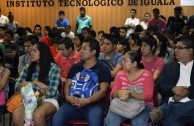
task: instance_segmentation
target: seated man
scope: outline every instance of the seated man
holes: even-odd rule
[[[34,45],[39,41],[38,37],[34,35],[29,35],[25,41],[24,42],[24,46],[26,54],[23,55],[19,57],[18,74],[19,73],[24,69],[22,68],[26,67],[24,66],[30,63],[31,61],[31,56],[30,55],[32,54],[30,54]]]
[[[74,50],[74,44],[70,38],[68,37],[64,37],[66,38],[61,39],[57,45],[57,49],[59,53],[57,55],[55,58],[55,60],[56,64],[60,67],[61,71],[62,81],[64,84],[66,81],[67,75],[69,71],[73,64],[80,62],[80,55],[78,51]]]
[[[111,77],[110,72],[102,63],[97,60],[98,55],[99,57],[100,50],[100,46],[97,40],[89,38],[91,39],[88,39],[84,40],[82,47],[80,51],[80,57],[82,62],[77,63],[72,66],[68,74],[67,79],[65,86],[65,96],[67,101],[58,111],[54,116],[52,121],[52,125],[55,126],[67,126],[69,121],[71,120],[86,119],[88,122],[90,126],[101,126],[102,124],[102,119],[104,111],[103,106],[103,98],[105,97],[106,93],[109,88],[109,85],[111,81]],[[91,92],[93,93],[88,93]]]
[[[150,114],[151,117],[153,122],[155,122],[163,117],[164,119],[164,125],[162,126],[184,126],[185,123],[194,123],[194,99],[194,68],[193,64],[194,64],[193,58],[194,44],[193,38],[187,36],[182,38],[177,42],[175,50],[175,54],[176,58],[178,61],[173,63],[167,64],[164,68],[158,80],[158,87],[159,91],[163,96],[165,101],[169,103],[164,104],[157,109],[154,109]]]
[[[118,72],[122,69],[122,64],[123,56],[122,54],[115,51],[117,44],[117,40],[114,36],[107,34],[105,34],[104,37],[105,38],[103,44],[103,50],[104,52],[100,54],[99,59],[99,60],[108,62],[110,65],[108,66],[111,66],[111,74],[112,78],[114,78]]]

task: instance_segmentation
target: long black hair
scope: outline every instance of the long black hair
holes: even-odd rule
[[[5,58],[4,55],[2,48],[0,48],[0,65],[4,66],[5,61],[4,58]]]
[[[29,66],[27,74],[27,79],[25,80],[30,81],[32,81],[32,76],[33,72],[35,72],[37,64],[39,67],[38,77],[38,81],[39,81],[45,84],[46,84],[47,79],[48,81],[48,76],[51,65],[51,63],[54,63],[54,60],[50,50],[47,44],[43,42],[39,42],[34,45],[36,45],[38,50],[39,50],[40,57],[39,58],[39,63],[35,62],[31,62],[31,64]]]

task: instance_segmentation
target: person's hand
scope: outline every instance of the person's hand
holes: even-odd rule
[[[49,87],[43,83],[39,81],[34,81],[31,83],[35,84],[41,88],[42,92],[45,92],[49,90]]]
[[[172,89],[172,90],[175,95],[182,96],[183,97],[188,96],[189,92],[187,88],[188,87],[182,86],[177,86]]]
[[[66,99],[68,102],[74,106],[79,106],[78,102],[78,98],[74,96],[67,96]]]
[[[119,99],[124,101],[127,100],[131,93],[129,90],[119,90],[118,93]]]
[[[176,95],[174,95],[173,98],[174,102],[178,102],[182,99],[184,98],[184,97]]]
[[[89,104],[89,99],[85,98],[78,98],[77,101],[78,105],[77,103],[78,107],[82,107],[88,104]]]
[[[31,82],[23,81],[24,82],[20,83],[18,88],[19,88],[20,91],[21,89],[21,88],[25,86],[29,83]]]

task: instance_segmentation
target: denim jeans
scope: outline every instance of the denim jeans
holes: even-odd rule
[[[194,119],[193,121],[194,115],[194,100],[192,100],[184,103],[178,102],[174,102],[166,103],[159,107],[160,110],[164,119],[163,126],[184,126],[184,124],[189,123],[194,123]]]
[[[147,107],[146,106],[145,110],[144,110],[134,118],[132,119],[131,120],[132,125],[135,126],[146,126],[150,117],[149,116],[149,112],[151,112],[151,109]],[[106,118],[105,117],[104,126],[120,126],[120,125],[123,121],[127,119],[127,118],[121,116],[109,110],[109,111]]]
[[[55,114],[52,121],[52,126],[66,126],[70,125],[67,123],[71,120],[87,120],[89,125],[90,126],[101,126],[103,121],[103,116],[104,110],[103,106],[99,103],[97,103],[94,105],[88,105],[84,107],[78,108],[69,104],[70,103],[65,103]]]

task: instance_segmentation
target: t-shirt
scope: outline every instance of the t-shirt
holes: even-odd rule
[[[183,21],[181,18],[176,18],[173,16],[171,16],[168,18],[167,27],[170,27],[171,29],[175,29],[175,31],[179,34],[183,33],[182,32],[182,30],[185,25],[184,19]]]
[[[60,19],[57,19],[56,22],[57,26],[60,27],[64,27],[70,24],[69,23],[69,22],[65,17],[61,23]]]
[[[102,82],[106,82],[110,84],[111,82],[111,74],[108,68],[101,63],[102,62],[97,61],[97,62],[93,67],[89,68],[94,71],[98,76],[98,81],[100,85]],[[74,64],[71,68],[68,74],[67,78],[72,79],[75,74],[84,70],[83,62],[79,62],[79,63]]]
[[[87,15],[83,18],[79,16],[77,17],[76,22],[77,27],[78,26],[77,30],[77,34],[80,34],[82,29],[82,28],[87,27],[88,29],[91,25],[92,27],[92,21],[91,17],[90,17]]]
[[[115,78],[115,79],[113,83],[113,87],[111,93],[111,97],[113,93],[119,90],[123,90],[129,88],[130,86],[137,85],[142,88],[143,88],[144,92],[143,93],[145,97],[145,102],[146,102],[148,106],[152,108],[153,106],[153,98],[152,100],[154,89],[154,82],[151,72],[147,70],[143,70],[142,74],[137,78],[131,82],[128,79],[126,73],[126,71],[122,70],[120,71],[119,71]]]
[[[68,37],[72,39],[74,38],[74,34],[71,30],[69,34],[67,34],[64,32],[61,33],[61,35],[64,39],[64,37]]]
[[[123,55],[121,53],[115,52],[111,58],[107,60],[106,58],[106,54],[104,52],[100,54],[98,59],[101,60],[105,60],[112,64],[115,68],[116,66],[117,65],[122,65],[123,57]]]
[[[68,58],[62,56],[62,54],[58,53],[56,57],[55,56],[55,61],[58,66],[60,67],[61,71],[61,76],[66,79],[67,77],[67,75],[69,71],[73,64],[80,62],[80,56],[79,52],[75,51],[74,50],[74,55],[72,59],[68,59]]]
[[[11,42],[11,43],[5,45],[5,53],[12,53],[12,51],[17,51],[17,45],[16,44]],[[15,57],[13,57],[5,56],[5,62],[10,64],[11,65],[15,64],[14,63]]]
[[[162,32],[163,29],[166,28],[166,22],[162,19],[159,18],[158,20],[154,19],[150,20],[148,23],[148,28],[152,26],[154,26],[159,30],[157,31]]]
[[[2,15],[0,15],[0,26],[3,26],[10,21],[8,19],[6,16]]]
[[[149,62],[145,61],[144,57],[142,57],[142,62],[144,66],[145,69],[149,71],[150,71],[153,75],[156,70],[161,71],[162,71],[162,70],[164,66],[164,64],[165,64],[163,59],[158,57],[159,56],[154,56],[153,60],[152,58],[152,61]]]
[[[139,24],[140,22],[140,20],[136,18],[132,19],[133,18],[127,18],[125,22],[125,25],[131,25],[135,26]],[[135,33],[133,32],[136,30],[131,28],[127,30],[127,35],[128,37],[131,33]]]

